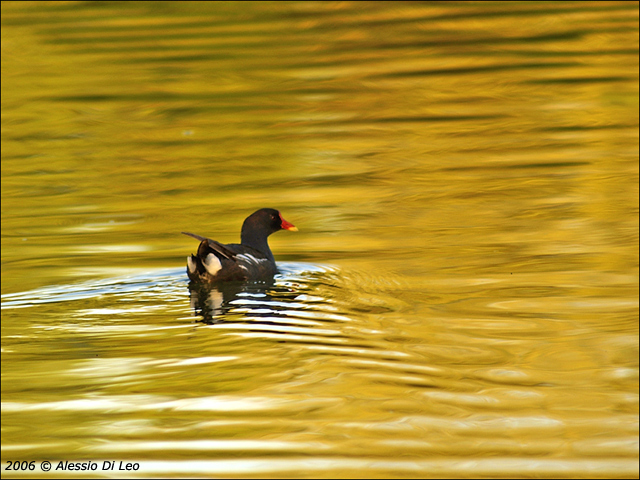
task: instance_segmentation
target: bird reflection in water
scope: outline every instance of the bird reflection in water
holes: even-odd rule
[[[202,317],[202,322],[212,324],[223,322],[226,316],[235,311],[246,314],[248,309],[251,315],[256,317],[273,315],[274,311],[278,310],[277,299],[281,300],[296,294],[290,289],[282,286],[276,287],[274,280],[259,282],[227,282],[216,284],[205,284],[193,282],[189,283],[190,297],[190,302],[196,316]]]
[[[267,279],[247,281],[204,283],[206,282],[189,282],[190,302],[195,316],[201,317],[201,322],[212,324],[220,323],[224,321],[248,319],[256,323],[301,326],[320,321],[344,321],[346,317],[342,317],[333,301],[321,292],[327,289],[322,287],[336,285],[336,269],[329,266],[290,262],[278,263],[278,274]]]

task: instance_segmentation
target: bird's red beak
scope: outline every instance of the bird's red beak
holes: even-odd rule
[[[294,226],[294,225],[287,221],[280,215],[281,223],[281,228],[286,230],[293,231],[298,231],[297,227]]]

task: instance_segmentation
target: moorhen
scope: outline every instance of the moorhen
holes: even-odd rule
[[[245,219],[242,227],[240,244],[222,244],[216,241],[192,233],[182,232],[183,234],[193,237],[201,242],[195,255],[187,256],[187,274],[191,281],[201,283],[214,283],[218,282],[256,280],[267,279],[277,273],[276,263],[267,241],[267,237],[273,233],[283,229],[294,231],[298,230],[295,226],[284,219],[278,210],[268,208],[264,208],[257,211]]]

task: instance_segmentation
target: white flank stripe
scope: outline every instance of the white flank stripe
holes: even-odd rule
[[[246,263],[251,264],[258,265],[263,262],[267,261],[269,260],[265,258],[261,259],[256,258],[253,256],[249,254],[240,254],[235,257],[245,261]]]

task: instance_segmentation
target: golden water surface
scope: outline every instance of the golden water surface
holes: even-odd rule
[[[2,477],[353,477],[632,478],[638,476],[638,2],[219,2],[2,2]],[[259,207],[276,207],[300,232],[279,232],[269,239],[281,271],[273,284],[241,286],[204,293],[189,292],[184,260],[198,245],[180,231],[189,231],[225,242],[237,242],[242,219]],[[63,461],[82,462],[89,471],[63,470]],[[119,470],[120,462],[138,465],[136,470]],[[51,473],[43,473],[42,462],[52,462]]]

